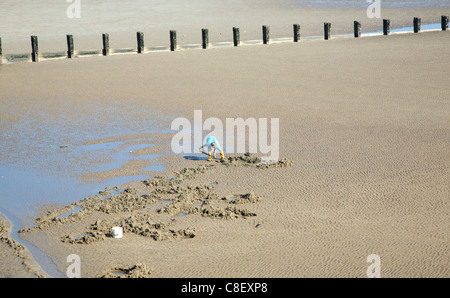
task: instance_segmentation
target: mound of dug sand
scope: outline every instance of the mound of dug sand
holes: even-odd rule
[[[131,188],[128,188],[117,194],[112,194],[108,191],[101,191],[100,194],[86,198],[82,200],[69,205],[60,209],[51,211],[44,215],[36,219],[36,224],[32,227],[19,230],[19,233],[33,232],[33,231],[45,229],[55,225],[67,224],[81,220],[94,212],[102,212],[108,214],[126,212],[130,212],[134,210],[146,208],[145,206],[153,204],[159,201],[159,196],[155,194],[150,194],[138,195],[135,190]],[[68,215],[62,216],[76,208],[81,209]]]
[[[101,241],[106,239],[106,234],[103,232],[94,231],[90,231],[82,235],[74,236],[67,235],[61,238],[61,242],[65,243],[76,244],[89,244],[95,242]]]
[[[195,231],[189,228],[185,229],[177,230],[177,231],[170,229],[168,224],[159,223],[155,223],[151,221],[149,216],[145,214],[136,214],[129,217],[120,220],[113,223],[107,222],[103,222],[95,226],[95,229],[102,231],[108,231],[112,228],[109,227],[116,225],[122,227],[124,233],[132,233],[146,237],[150,237],[157,241],[160,241],[168,239],[183,238],[191,238],[195,237]]]
[[[228,157],[220,161],[220,165],[221,164],[228,166],[250,166],[258,168],[261,168],[282,167],[292,166],[294,164],[291,160],[284,158],[274,162],[265,162],[259,157],[253,157],[249,152],[244,155],[240,156],[234,156]]]
[[[227,157],[227,159],[191,168],[185,168],[177,172],[172,177],[163,177],[159,176],[142,181],[144,194],[138,194],[137,189],[127,188],[121,192],[118,187],[108,188],[98,194],[73,203],[58,210],[54,210],[36,219],[36,223],[33,227],[26,229],[20,229],[20,234],[48,228],[55,225],[60,225],[79,221],[95,212],[110,214],[128,213],[146,208],[152,205],[162,203],[161,198],[174,197],[166,201],[163,207],[156,209],[156,214],[163,214],[179,216],[188,214],[227,220],[258,216],[254,212],[237,207],[236,205],[256,203],[260,201],[260,197],[252,192],[245,194],[230,195],[221,198],[214,191],[214,185],[188,185],[182,186],[181,184],[218,166],[251,166],[259,168],[282,167],[292,166],[292,162],[286,159],[282,159],[275,163],[267,164],[263,163],[259,157],[252,157],[249,153],[242,156]],[[114,226],[122,227],[124,233],[132,233],[159,241],[170,239],[186,239],[195,237],[195,230],[191,228],[176,230],[170,228],[171,222],[164,223],[152,221],[152,215],[139,212],[125,218],[121,217],[113,221],[97,221],[89,226],[87,232],[61,236],[61,242],[73,244],[87,244],[104,240],[108,237],[112,237],[110,229]]]
[[[111,269],[98,276],[100,278],[146,278],[150,276],[153,270],[146,265],[144,264],[139,264],[126,268],[120,267]]]
[[[169,189],[174,186],[178,185],[182,183],[186,180],[194,179],[198,174],[206,173],[210,169],[216,165],[214,164],[208,164],[206,165],[202,165],[195,168],[184,168],[178,172],[174,173],[174,175],[170,177],[156,176],[154,178],[142,181],[146,186],[157,188],[161,189],[162,193],[163,191]]]
[[[251,192],[247,194],[234,196],[234,197],[230,199],[230,203],[233,204],[241,204],[252,203],[256,203],[260,201],[260,196],[259,196],[252,192]],[[224,199],[226,199],[225,197]]]
[[[22,275],[28,277],[34,277],[43,278],[48,277],[39,269],[37,263],[36,265],[31,255],[27,248],[10,237],[11,227],[8,221],[0,216],[0,243],[11,249],[11,255],[18,259],[12,260],[7,260],[9,256],[9,252],[6,251],[6,248],[0,255],[0,268],[8,262],[8,264],[15,264],[14,270],[11,274],[15,277],[14,275]],[[5,272],[0,272],[0,277],[6,277],[2,274],[8,274]],[[2,254],[8,255],[4,260],[1,259],[5,256]]]
[[[235,207],[228,206],[224,208],[221,208],[213,206],[208,206],[206,207],[195,207],[189,210],[190,213],[195,214],[200,214],[204,216],[215,218],[226,219],[234,219],[252,217],[257,214],[247,210],[240,209]]]
[[[169,239],[178,239],[195,238],[195,230],[187,228],[188,229],[174,230],[169,228],[167,224],[152,222],[149,215],[143,214],[136,214],[114,221],[106,221],[98,220],[93,224],[91,226],[91,230],[81,236],[77,236],[73,237],[69,235],[62,237],[61,241],[65,243],[78,244],[88,244],[104,240],[108,237],[112,237],[111,232],[111,227],[115,226],[122,227],[124,233],[133,233],[142,236],[151,238],[157,241],[161,241]]]
[[[258,157],[253,157],[248,153],[242,156],[229,157],[219,162],[203,165],[193,168],[185,168],[180,171],[175,173],[171,178],[158,176],[141,182],[153,190],[148,193],[140,195],[133,188],[128,188],[117,194],[113,194],[112,190],[118,190],[118,188],[107,188],[98,194],[73,203],[60,209],[51,211],[44,215],[36,219],[36,224],[29,228],[20,229],[19,233],[25,233],[48,228],[55,225],[65,224],[79,221],[94,212],[103,212],[108,214],[134,211],[156,203],[160,201],[161,195],[166,194],[178,194],[179,196],[174,204],[161,211],[170,214],[175,214],[175,210],[186,213],[200,213],[205,215],[218,214],[211,210],[203,212],[196,208],[192,209],[192,203],[202,203],[204,206],[207,201],[215,195],[211,193],[211,186],[196,186],[180,187],[179,185],[187,180],[194,179],[197,175],[205,173],[212,168],[222,165],[231,166],[251,166],[259,168],[283,167],[292,166],[292,161],[284,158],[275,163],[269,164],[262,163],[262,160]],[[75,209],[79,207],[79,211],[73,212],[66,216],[61,216]],[[240,199],[232,203],[237,204],[249,201]],[[89,239],[96,239],[100,235],[90,234]],[[239,211],[235,214],[246,214],[248,213]],[[229,218],[226,216],[220,216],[218,217]]]

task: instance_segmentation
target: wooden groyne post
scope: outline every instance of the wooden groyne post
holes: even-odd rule
[[[174,30],[170,30],[170,49],[171,51],[175,51],[177,48],[177,40],[176,31]]]
[[[361,23],[357,21],[354,21],[354,36],[355,38],[359,38],[361,35]]]
[[[137,53],[143,53],[144,49],[144,33],[142,32],[137,32]]]
[[[298,24],[293,24],[293,32],[294,36],[293,38],[294,42],[299,42],[301,40],[300,29],[300,25]]]
[[[448,27],[448,25],[449,17],[447,16],[441,16],[441,25],[442,31],[447,31]]]
[[[38,62],[39,60],[38,40],[38,37],[36,36],[31,36],[31,40],[32,52],[31,54],[32,62]]]
[[[240,33],[239,28],[235,27],[233,27],[233,43],[235,47],[236,47],[240,45]]]
[[[0,64],[2,64],[2,47],[1,36],[0,39]]]
[[[203,49],[207,49],[209,45],[209,33],[208,29],[202,29],[202,47]]]
[[[31,38],[31,46],[32,50],[31,55],[31,62],[40,62],[38,42],[38,37],[33,35]],[[75,54],[74,47],[74,39],[72,34],[66,34],[67,44],[67,58],[73,58]],[[102,37],[103,46],[102,53],[104,57],[110,55],[109,34],[103,32]],[[144,53],[144,32],[137,32],[137,53]],[[202,35],[202,48],[206,49],[210,46],[209,39],[209,29],[201,29]],[[177,38],[175,30],[170,30],[170,50],[174,52],[177,48]],[[301,40],[300,24],[293,24],[293,42],[300,42]],[[263,25],[262,28],[263,40],[263,44],[270,44],[270,31],[269,26]],[[233,26],[233,43],[235,47],[240,46],[240,33],[239,28]],[[419,33],[421,30],[421,18],[417,17],[414,17],[413,22],[413,29],[414,33]],[[331,37],[331,23],[325,22],[324,25],[324,39],[328,41]],[[448,31],[449,16],[441,15],[441,27],[442,31]],[[357,38],[361,37],[361,23],[358,21],[354,21],[354,37]],[[390,35],[390,19],[383,19],[383,35]],[[2,41],[0,37],[0,65],[3,62]]]
[[[388,19],[383,19],[383,34],[385,35],[389,35],[390,33],[390,20]]]
[[[414,33],[419,33],[421,29],[421,18],[415,17],[414,18],[413,25],[414,29]]]
[[[105,33],[103,35],[102,33],[102,38],[103,48],[102,52],[103,56],[108,56],[110,52],[109,43],[109,34]]]
[[[329,40],[331,36],[331,23],[324,23],[324,38],[325,40]]]
[[[263,40],[263,44],[268,44],[270,39],[270,30],[269,26],[264,25],[262,26]]]
[[[68,51],[67,49],[67,58],[72,59],[74,55],[74,44],[73,35],[66,35]]]

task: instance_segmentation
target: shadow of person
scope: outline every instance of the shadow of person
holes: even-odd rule
[[[190,155],[188,156],[184,156],[185,159],[190,160],[208,160],[208,157],[204,156],[196,156]]]

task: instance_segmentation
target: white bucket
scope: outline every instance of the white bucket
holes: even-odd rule
[[[122,227],[113,227],[112,230],[112,234],[114,238],[122,238],[123,234],[123,232]]]

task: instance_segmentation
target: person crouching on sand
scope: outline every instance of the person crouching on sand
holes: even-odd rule
[[[204,147],[208,147],[208,153],[209,157],[208,161],[211,161],[213,156],[214,156],[215,159],[217,150],[220,154],[222,160],[224,160],[224,154],[222,149],[221,148],[219,143],[214,136],[209,136],[206,141],[206,144],[201,146],[199,149],[200,152]]]

